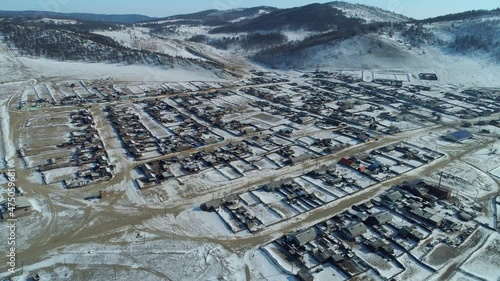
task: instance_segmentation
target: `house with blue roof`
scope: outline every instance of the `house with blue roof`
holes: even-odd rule
[[[472,139],[475,137],[469,131],[465,130],[461,130],[459,131],[453,132],[445,136],[446,139],[450,141],[457,142],[463,141],[468,139]]]
[[[381,169],[382,167],[382,163],[378,161],[374,161],[372,164],[367,167],[368,170],[372,172],[376,171],[377,169]]]

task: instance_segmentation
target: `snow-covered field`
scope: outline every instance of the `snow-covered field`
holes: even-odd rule
[[[497,193],[499,189],[498,184],[488,175],[474,167],[462,162],[453,162],[442,170],[444,173],[442,179],[443,184],[459,192],[475,198],[480,198]],[[440,177],[439,172],[436,172],[430,177],[433,182],[438,182]]]
[[[158,216],[144,223],[148,228],[155,229],[167,233],[174,233],[173,229],[175,228],[175,234],[178,235],[192,236],[207,237],[217,237],[230,236],[232,233],[220,218],[212,213],[203,212],[199,208],[195,208],[181,212],[177,217],[170,214],[165,216]]]
[[[398,258],[398,261],[402,263],[402,264],[406,269],[404,272],[396,277],[395,276],[396,280],[402,280],[400,281],[411,280],[423,280],[428,277],[432,275],[433,272],[423,266],[416,263],[415,260],[410,257],[409,254],[404,254],[404,255]]]
[[[123,245],[119,243],[113,244],[77,244],[59,249],[45,256],[41,262],[24,267],[25,274],[15,280],[19,281],[24,280],[30,275],[38,274],[42,280],[63,280],[67,279],[80,280],[142,280],[146,281],[161,280],[177,280],[181,281],[202,280],[228,280],[241,281],[245,280],[244,264],[238,256],[217,245],[203,242],[150,238],[146,236],[145,240],[139,239],[134,243]],[[6,277],[6,273],[0,275]]]
[[[285,281],[290,280],[290,277],[283,273],[280,267],[277,266],[268,255],[262,250],[256,250],[247,252],[245,259],[248,259],[247,266],[248,264],[252,273],[257,275],[258,280],[277,281]]]
[[[487,148],[477,151],[474,153],[463,158],[464,161],[470,164],[475,166],[484,172],[488,173],[488,172],[495,175],[500,167],[500,142],[496,142]]]
[[[460,270],[466,273],[470,273],[484,280],[488,280],[495,281],[499,279],[500,273],[497,271],[500,266],[500,235],[498,232],[494,232],[488,239],[482,248],[475,252],[471,257],[464,265]]]
[[[0,160],[1,163],[5,158],[5,164],[9,167],[13,168],[15,163],[14,164],[14,160],[16,153],[16,149],[14,141],[11,137],[13,132],[10,123],[11,122],[9,110],[12,105],[10,102],[13,96],[21,93],[21,89],[25,86],[25,83],[20,82],[18,83],[12,83],[4,85],[0,85],[0,136],[3,138],[0,142],[3,146],[0,153],[4,156]]]
[[[2,40],[0,37],[0,82],[7,82],[19,80],[23,78],[23,74],[19,69],[21,65],[18,59],[12,56],[10,52],[4,44],[2,44]]]
[[[36,77],[44,76],[45,77],[56,77],[60,79],[101,79],[112,78],[116,80],[135,81],[160,81],[164,82],[177,81],[191,81],[196,80],[223,81],[211,72],[197,67],[187,68],[182,67],[167,69],[159,67],[132,65],[111,64],[101,63],[65,62],[43,59],[36,59],[23,57],[19,59],[23,66],[27,67],[29,72]]]

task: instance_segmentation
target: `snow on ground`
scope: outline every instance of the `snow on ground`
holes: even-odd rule
[[[42,280],[62,280],[55,277],[60,275],[69,276],[74,280],[135,280],[134,277],[140,277],[143,281],[162,280],[190,281],[195,280],[232,280],[236,281],[245,280],[244,263],[234,254],[229,252],[219,245],[189,241],[157,240],[150,241],[146,240],[145,244],[141,242],[122,245],[103,244],[77,244],[56,250],[46,256],[44,260],[38,263],[29,265],[24,264],[24,272],[31,274],[41,273]],[[0,277],[6,277],[8,273],[1,273]],[[16,280],[27,280],[22,277]]]
[[[498,232],[494,232],[488,239],[482,248],[475,252],[467,262],[459,269],[467,273],[469,273],[474,275],[485,280],[497,281],[500,276],[500,272],[497,270],[500,266],[500,235]]]
[[[291,274],[295,274],[300,270],[296,267],[298,266],[293,266],[291,262],[288,261],[286,256],[279,250],[278,246],[272,243],[267,245],[262,248],[263,250],[273,263],[276,266],[286,273]]]
[[[446,128],[445,130],[441,130],[432,132],[427,134],[423,134],[417,137],[412,137],[411,142],[416,144],[422,147],[426,147],[434,151],[439,150],[447,151],[456,150],[463,147],[475,140],[467,140],[463,143],[457,143],[446,140],[442,137],[454,131]]]
[[[36,22],[50,23],[55,24],[66,24],[64,25],[71,24],[76,24],[79,22],[75,20],[59,19],[47,18],[43,18],[41,19],[33,21]]]
[[[367,23],[378,22],[389,22],[387,21],[396,22],[402,22],[408,19],[404,16],[381,9],[369,6],[362,5],[358,4],[353,4],[345,2],[340,1],[330,2],[331,6],[342,11],[347,17],[351,17],[364,19]],[[396,7],[392,4],[388,4],[389,8],[399,8],[399,2]]]
[[[458,271],[448,280],[453,281],[467,281],[476,280],[480,280],[473,277],[463,271]]]
[[[170,214],[155,217],[144,223],[145,226],[165,232],[178,234],[182,235],[212,237],[231,236],[232,232],[222,220],[221,218],[214,213],[203,212],[198,208],[194,208],[182,212],[176,216]]]
[[[350,278],[346,275],[336,267],[330,264],[325,264],[322,266],[322,270],[318,273],[313,274],[313,275],[315,279],[313,280],[322,281],[329,281],[333,280],[340,281],[347,280]],[[370,279],[362,279],[364,278],[360,276],[361,280],[372,280]]]
[[[18,59],[36,76],[55,77],[62,79],[81,79],[79,80],[112,78],[116,80],[139,81],[159,81],[163,82],[203,80],[210,81],[223,81],[210,71],[195,67],[190,68],[178,68],[166,69],[158,67],[154,67],[137,65],[130,65],[99,63],[69,62],[64,62],[45,59],[36,59],[23,57]]]
[[[461,257],[466,257],[475,253],[478,249],[482,247],[489,237],[491,233],[491,231],[485,228],[479,227],[458,247],[452,247],[447,244],[441,243],[436,246],[424,257],[422,261],[436,269],[446,269],[448,265],[452,264],[454,260],[455,261]]]
[[[28,198],[29,201],[32,206],[32,209],[40,213],[48,213],[48,209],[36,198]]]
[[[1,130],[1,123],[0,125],[0,169],[5,169],[4,156],[3,149],[4,151],[3,144],[3,134]],[[0,118],[3,118],[3,116],[1,112],[0,114]],[[1,182],[1,178],[0,180]]]
[[[48,208],[42,202],[41,198],[37,197],[33,198],[28,199],[32,205],[33,209],[30,215],[25,215],[19,218],[18,219],[16,225],[17,232],[16,239],[16,247],[18,251],[24,250],[30,247],[34,238],[36,238],[50,222],[50,216],[51,214]],[[0,223],[0,241],[8,241],[9,232],[7,223]]]
[[[367,250],[358,250],[355,248],[354,250],[358,256],[370,265],[378,270],[381,276],[387,279],[389,279],[399,273],[405,270],[399,267],[394,261],[388,261],[379,255],[375,253],[369,252],[364,252]]]
[[[2,44],[3,38],[4,37],[0,36],[0,82],[5,82],[14,81],[22,78],[22,73],[19,71],[20,67],[20,63],[8,50],[5,45]]]
[[[6,199],[7,189],[3,187],[6,186],[7,181],[2,177],[0,177],[0,202],[2,202]]]
[[[194,35],[198,34],[202,34],[207,35],[211,27],[203,26],[202,26],[200,26],[181,25],[176,27],[176,34],[179,38],[186,39],[190,38]]]
[[[277,281],[285,281],[290,280],[288,275],[287,275],[277,266],[273,262],[267,254],[263,250],[260,249],[247,252],[245,256],[246,262],[250,269],[251,273],[259,278],[258,280]]]
[[[282,31],[283,34],[287,37],[289,41],[301,41],[313,35],[318,34],[315,32],[303,31],[297,30],[299,31]]]
[[[77,176],[74,175],[82,168],[80,167],[64,167],[66,168],[62,168],[43,172],[44,177],[47,184],[50,184],[65,180],[66,179],[73,179]]]
[[[452,84],[466,86],[500,86],[500,66],[481,57],[465,56],[448,53],[438,47],[426,46],[421,49],[413,49],[409,50],[395,38],[390,38],[386,36],[369,35],[348,39],[343,41],[316,46],[302,51],[297,55],[280,58],[283,62],[280,68],[292,68],[314,69],[318,67],[329,71],[337,69],[350,69],[354,68],[368,70],[401,70],[409,72],[415,77],[422,72],[433,72],[438,75],[439,81],[433,82],[432,85],[441,84]],[[428,83],[423,81],[413,80],[418,83]]]
[[[443,168],[442,184],[451,188],[462,194],[466,194],[468,197],[481,198],[498,192],[499,188],[494,180],[483,172],[472,166],[459,161],[456,161]],[[430,178],[433,182],[439,182],[440,176],[440,171],[436,171]]]
[[[405,254],[398,258],[398,260],[406,269],[403,273],[395,277],[396,280],[402,280],[400,281],[411,280],[424,280],[428,277],[432,275],[432,272],[428,269],[415,262],[415,260],[411,258],[408,254]]]
[[[43,181],[42,174],[35,171],[34,171],[32,172],[31,172],[27,179],[29,182],[39,184],[43,184]]]
[[[11,135],[10,116],[8,112],[8,99],[0,99],[0,112],[1,122],[0,126],[2,131],[1,132],[1,136],[3,137],[3,141],[0,144],[3,143],[5,151],[2,151],[3,155],[1,162],[5,157],[6,164],[11,167],[14,167],[14,159],[16,154],[16,150],[13,142],[10,137]]]
[[[159,38],[156,36],[151,36],[148,28],[128,28],[118,31],[99,31],[94,33],[112,38],[112,39],[129,48],[138,49],[161,53],[175,57],[177,56],[181,57],[197,59],[203,59],[192,54],[186,50],[184,46],[177,41],[164,38]]]
[[[494,170],[500,168],[500,142],[497,142],[489,147],[475,152],[474,153],[463,158],[464,161],[472,165],[476,166],[484,172],[489,172],[493,174],[495,173]],[[480,163],[480,165],[476,164]]]
[[[500,166],[490,172],[492,175],[499,179],[500,179]]]

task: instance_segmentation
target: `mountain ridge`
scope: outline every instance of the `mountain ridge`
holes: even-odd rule
[[[282,9],[266,6],[225,10],[209,10],[188,14],[175,15],[127,24],[109,22],[83,21],[79,22],[47,19],[51,15],[46,13],[35,14],[34,21],[24,18],[0,20],[0,27],[4,26],[4,41],[23,55],[65,60],[135,64],[172,67],[182,64],[198,65],[207,69],[233,69],[240,70],[240,66],[259,65],[272,68],[296,68],[323,65],[329,67],[337,65],[375,67],[393,66],[399,63],[422,67],[418,57],[426,57],[426,53],[434,52],[435,57],[426,62],[431,62],[441,54],[450,60],[454,57],[479,59],[496,63],[500,62],[500,38],[496,31],[500,26],[500,10],[479,10],[441,16],[424,20],[417,20],[375,7],[338,1],[321,4],[317,3],[293,8]],[[69,14],[54,14],[67,19]],[[104,16],[91,14],[95,17]],[[36,13],[32,11],[24,14]]]
[[[85,13],[62,13],[46,11],[36,11],[32,10],[18,11],[6,11],[0,10],[0,18],[21,17],[25,17],[35,19],[49,18],[60,19],[67,19],[85,21],[91,21],[113,23],[118,23],[129,24],[148,20],[152,20],[156,18],[138,14],[107,14]]]

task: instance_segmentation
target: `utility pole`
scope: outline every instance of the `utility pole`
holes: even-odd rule
[[[440,176],[438,188],[439,190],[441,187],[442,178],[443,174],[443,171],[441,171],[440,174]]]

